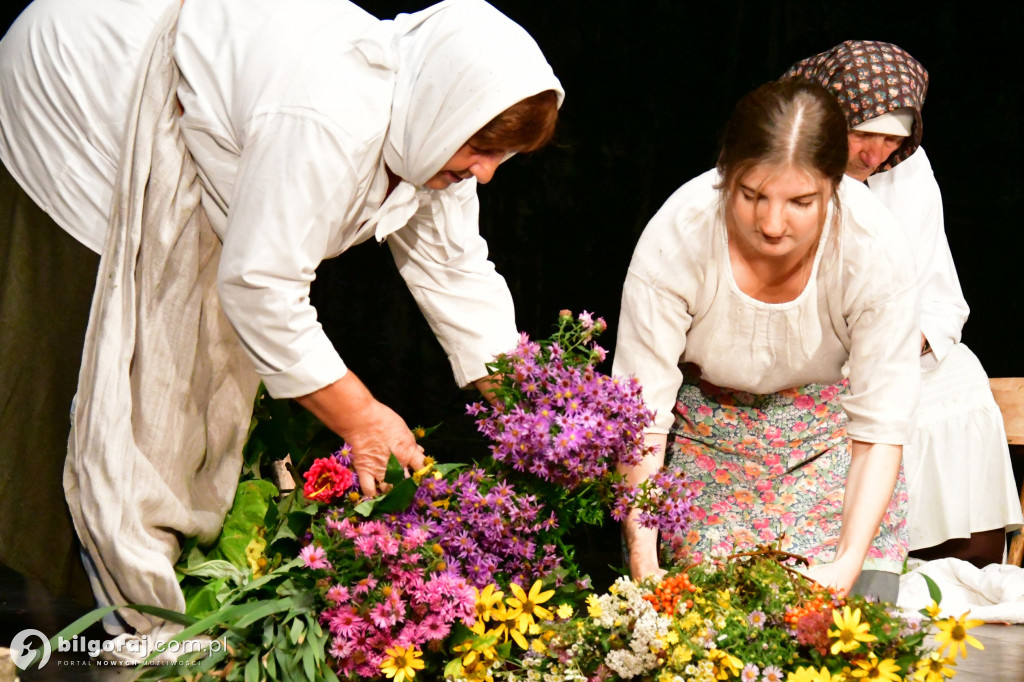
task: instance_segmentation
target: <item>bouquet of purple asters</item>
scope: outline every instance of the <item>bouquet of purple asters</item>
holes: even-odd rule
[[[640,523],[676,534],[683,534],[689,525],[694,492],[686,485],[681,473],[663,470],[638,487],[627,484],[617,469],[638,464],[650,451],[644,444],[644,429],[652,423],[653,415],[643,402],[637,379],[603,375],[595,366],[606,358],[606,351],[596,343],[596,337],[606,329],[605,321],[585,311],[574,318],[568,309],[559,313],[557,330],[549,340],[534,342],[524,332],[516,349],[499,357],[487,367],[497,379],[492,402],[476,402],[467,411],[477,418],[478,430],[490,440],[493,459],[511,470],[527,473],[552,484],[550,504],[562,513],[574,513],[576,522],[599,523],[604,508],[610,508],[612,517],[621,522],[632,508],[638,510]]]

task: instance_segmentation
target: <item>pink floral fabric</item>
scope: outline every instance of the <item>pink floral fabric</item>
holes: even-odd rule
[[[807,557],[812,564],[829,562],[833,558],[841,526],[845,481],[850,459],[850,441],[846,433],[846,417],[839,400],[849,391],[846,380],[833,385],[809,385],[762,396],[718,387],[694,379],[689,371],[677,397],[675,426],[669,437],[668,466],[683,469],[698,493],[693,503],[697,516],[686,536],[667,537],[663,549],[667,563],[687,552],[689,561],[701,561],[708,552],[728,554],[781,540],[781,550]],[[900,572],[909,547],[905,516],[908,498],[902,468],[897,487],[865,562],[864,569]]]

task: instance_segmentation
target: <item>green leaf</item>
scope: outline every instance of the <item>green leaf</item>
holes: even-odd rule
[[[204,584],[199,588],[185,592],[186,604],[185,612],[195,618],[200,618],[216,611],[222,605],[220,597],[221,592],[226,588],[226,579],[222,578]]]
[[[309,643],[313,650],[315,658],[318,664],[326,661],[326,653],[325,649],[327,640],[327,637],[320,624],[314,616],[310,615],[307,619],[309,638]]]
[[[267,512],[272,500],[279,492],[273,484],[265,480],[248,480],[239,483],[232,507],[225,519],[224,525],[216,545],[207,555],[212,559],[224,559],[247,573],[249,569],[245,549],[264,527]]]
[[[247,573],[243,573],[234,563],[220,559],[211,559],[195,565],[183,568],[179,568],[179,571],[185,575],[202,578],[210,578],[214,579],[223,578],[231,580],[237,584],[241,584]]]
[[[354,507],[353,511],[361,516],[368,517],[372,513],[376,503],[382,499],[382,495],[378,497],[364,500]]]
[[[233,629],[240,628],[244,628],[268,616],[291,609],[294,604],[295,599],[293,596],[280,599],[263,601],[264,602],[249,602],[237,606],[242,607],[255,606],[256,608],[249,609],[238,617],[234,624]]]
[[[316,667],[312,649],[305,647],[302,652],[302,658],[303,668],[306,675],[306,679],[311,681],[316,679]]]
[[[445,667],[443,675],[445,679],[449,679],[461,676],[463,672],[463,666],[461,662],[461,658],[456,658],[449,661]]]
[[[245,667],[245,682],[259,682],[260,678],[260,673],[259,656],[253,656],[248,662]]]
[[[390,454],[385,475],[384,482],[392,485],[396,485],[405,478],[405,471],[404,469],[397,459],[394,454]]]
[[[942,594],[940,589],[936,582],[927,575],[921,572],[922,579],[923,577],[928,587],[929,596],[937,603],[941,603]]]
[[[271,651],[266,651],[261,659],[268,675],[272,679],[277,679],[277,671],[276,658],[273,656]]]
[[[196,619],[187,615],[166,609],[144,605],[123,605],[98,608],[82,616],[54,635],[50,640],[51,647],[56,648],[59,638],[70,640],[83,632],[92,625],[98,622],[107,615],[119,609],[131,609],[139,612],[157,616],[169,621],[185,625],[190,625],[196,622]]]
[[[446,476],[449,472],[464,468],[469,465],[462,463],[445,463],[443,464],[438,464],[435,466],[435,470],[441,473],[442,476]]]
[[[287,653],[279,647],[275,647],[274,654],[280,669],[281,678],[284,680],[291,680],[300,678],[299,672],[296,667],[294,662],[290,658]]]
[[[296,620],[290,628],[289,639],[293,645],[299,645],[304,639],[303,635],[305,634],[306,624],[301,620]]]
[[[377,502],[374,508],[376,512],[389,513],[402,511],[408,508],[412,501],[417,490],[418,486],[412,478],[405,478],[393,487],[381,500]]]
[[[407,508],[411,502],[418,486],[412,478],[402,478],[387,494],[364,500],[354,507],[354,512],[364,517],[368,517],[375,512],[389,513],[403,510]]]

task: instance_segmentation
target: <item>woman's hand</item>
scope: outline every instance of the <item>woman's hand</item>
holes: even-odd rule
[[[354,373],[350,371],[337,382],[296,400],[319,418],[330,428],[342,437],[350,447],[352,460],[364,495],[376,496],[376,482],[383,479],[390,454],[394,454],[404,468],[420,469],[424,463],[423,448],[417,444],[411,431],[402,418],[391,409],[374,398]]]
[[[897,481],[902,453],[902,446],[864,442],[853,440],[852,445],[851,461],[847,477],[843,508],[843,523],[838,540],[836,556],[832,563],[813,566],[805,572],[822,585],[834,587],[845,592],[851,588],[859,575],[871,543],[878,530],[891,498]]]
[[[411,431],[402,418],[384,404],[374,400],[360,416],[359,420],[343,433],[339,432],[351,449],[351,458],[359,479],[360,487],[366,496],[376,495],[376,481],[384,480],[389,454],[393,453],[405,469],[418,469],[424,466],[423,447],[417,444]]]
[[[825,587],[831,587],[839,590],[841,594],[847,594],[860,575],[862,563],[851,560],[839,559],[832,563],[814,565],[803,571],[808,577]]]

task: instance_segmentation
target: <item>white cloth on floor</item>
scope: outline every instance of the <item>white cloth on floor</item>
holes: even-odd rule
[[[76,529],[90,561],[92,586],[101,604],[148,604],[183,612],[185,604],[173,567],[182,537],[197,536],[203,543],[215,540],[232,501],[240,470],[242,449],[259,380],[236,335],[221,310],[214,284],[221,247],[200,205],[200,188],[195,167],[178,132],[177,70],[171,56],[178,5],[173,5],[160,23],[140,73],[114,197],[114,206],[101,261],[84,347],[77,399],[63,484]],[[152,633],[162,640],[181,628],[127,608],[117,613],[138,635]]]
[[[956,342],[939,365],[923,372],[916,427],[912,440],[904,446],[904,464],[909,493],[908,521],[911,550],[934,546],[953,538],[968,538],[972,533],[1001,528],[1011,531],[1024,524],[1018,498],[1001,414],[992,394],[987,376],[978,359],[965,345]]]
[[[931,601],[926,581],[920,575],[926,575],[936,583],[942,592],[941,606],[941,617],[959,617],[969,609],[971,617],[989,622],[1010,623],[1024,623],[1024,568],[1003,564],[990,564],[981,569],[968,562],[952,558],[948,558],[922,563],[901,577],[898,606],[909,611],[917,611],[929,605]]]

